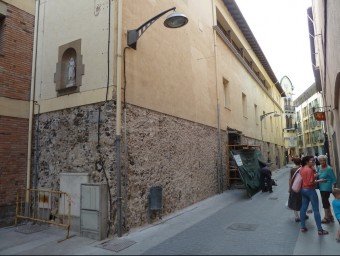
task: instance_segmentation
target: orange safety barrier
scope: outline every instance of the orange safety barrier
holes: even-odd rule
[[[46,223],[66,228],[67,232],[66,239],[69,239],[70,221],[71,199],[69,194],[64,192],[58,191],[47,190],[33,189],[20,189],[17,193],[15,226],[18,224],[18,219],[30,220],[36,222]]]

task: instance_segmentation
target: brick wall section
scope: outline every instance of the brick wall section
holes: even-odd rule
[[[192,122],[129,105],[127,111],[127,134],[128,150],[126,162],[124,156],[124,132],[122,136],[122,146],[121,161],[122,165],[123,225],[125,229],[140,226],[146,224],[148,220],[148,195],[151,186],[163,186],[163,214],[169,214],[183,208],[214,195],[218,192],[216,168],[217,160],[217,133],[216,129]],[[38,181],[38,187],[49,189],[59,189],[60,177],[60,172],[84,172],[90,174],[91,182],[107,183],[102,171],[97,171],[94,164],[101,159],[103,163],[104,169],[107,174],[112,195],[113,214],[115,213],[116,189],[116,163],[114,106],[110,102],[101,107],[100,122],[100,153],[98,149],[98,129],[99,105],[91,105],[43,114],[39,117],[40,126],[39,147],[40,156],[38,177],[32,177]],[[127,175],[125,175],[124,163],[127,163]]]
[[[25,188],[26,186],[27,151],[28,141],[27,137],[28,131],[28,120],[24,119],[0,116],[0,226],[7,222],[11,223],[13,220],[7,220],[7,217],[13,216],[15,212],[14,213],[16,199],[16,195],[18,188]]]
[[[0,52],[0,96],[20,100],[29,100],[30,93],[32,58],[34,22],[34,16],[23,11],[11,5],[7,5],[7,17],[0,23],[1,27],[0,31],[1,35]],[[26,188],[26,181],[28,130],[28,120],[17,118],[0,116],[0,226],[4,226],[13,224],[15,213],[15,203],[17,188]]]
[[[33,45],[34,23],[34,16],[23,11],[11,5],[7,5],[7,15],[3,22],[2,41],[0,52],[0,96],[23,100],[29,100],[30,94],[31,71],[32,63]]]

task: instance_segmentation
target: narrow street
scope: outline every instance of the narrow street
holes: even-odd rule
[[[335,236],[338,226],[337,222],[323,227],[331,233],[326,236],[318,236],[313,216],[307,221],[308,233],[299,232],[299,224],[294,221],[293,212],[284,207],[288,196],[287,188],[288,172],[289,168],[282,168],[274,172],[273,177],[279,185],[273,187],[274,193],[258,193],[250,200],[243,189],[230,190],[215,196],[153,223],[148,226],[134,230],[120,238],[115,237],[102,241],[97,241],[82,237],[77,234],[69,239],[59,243],[58,242],[65,234],[59,230],[47,230],[28,235],[15,232],[15,228],[0,229],[0,254],[63,254],[138,255],[265,255],[299,255],[303,254],[314,255],[339,255],[339,244],[335,240]]]
[[[338,227],[337,223],[323,226],[331,233],[327,236],[318,236],[313,215],[310,215],[310,220],[306,223],[309,230],[306,235],[299,232],[300,225],[294,221],[293,212],[285,208],[285,203],[288,197],[287,186],[289,168],[283,168],[274,173],[274,179],[277,180],[278,186],[273,186],[274,193],[258,193],[251,200],[246,196],[243,190],[229,191],[220,197],[230,198],[229,196],[235,197],[232,203],[223,205],[222,201],[216,201],[210,205],[216,212],[207,213],[204,218],[200,220],[157,245],[150,248],[142,253],[148,255],[173,254],[177,255],[182,254],[198,254],[205,255],[229,254],[234,255],[238,254],[247,255],[251,254],[266,255],[272,255],[279,254],[283,255],[304,254],[326,255],[327,254],[339,254],[339,245],[335,240],[336,231]],[[191,214],[188,212],[186,217],[179,216],[177,222],[181,217],[183,224],[192,219]],[[129,254],[134,252],[127,249],[125,253]],[[320,211],[322,216],[324,211]],[[171,226],[170,222],[167,226]]]

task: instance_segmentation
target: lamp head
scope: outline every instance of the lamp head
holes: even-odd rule
[[[278,117],[282,115],[276,113],[275,112],[274,117]]]
[[[189,20],[188,19],[184,14],[176,12],[174,12],[168,16],[165,20],[164,22],[164,26],[170,28],[178,28],[183,26],[187,24]]]

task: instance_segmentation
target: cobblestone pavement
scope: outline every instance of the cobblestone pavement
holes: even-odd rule
[[[325,236],[318,236],[312,213],[307,223],[308,233],[301,233],[299,223],[295,223],[293,212],[285,208],[285,203],[288,197],[288,166],[274,172],[273,178],[277,180],[278,186],[273,187],[273,193],[258,193],[251,198],[248,197],[244,189],[229,190],[166,217],[145,227],[133,230],[119,238],[112,237],[103,241],[97,241],[82,237],[75,233],[73,237],[67,240],[59,242],[65,235],[64,231],[52,228],[28,235],[16,232],[14,227],[0,229],[0,255],[21,254],[29,254],[33,255],[50,254],[69,255],[73,254],[84,255],[178,255],[294,255],[340,255],[340,244],[335,241],[336,232],[339,227],[339,223],[328,224],[323,227],[331,233]],[[323,211],[321,206],[320,211],[323,217]]]

